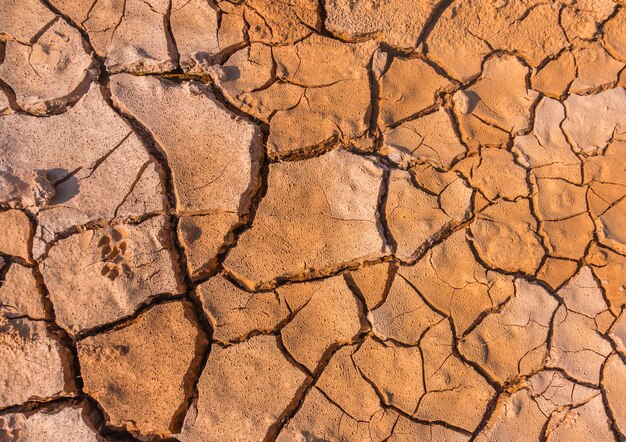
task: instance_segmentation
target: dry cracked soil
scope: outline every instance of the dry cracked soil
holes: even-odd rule
[[[564,441],[626,441],[626,1],[617,0],[0,0],[0,441],[66,442],[111,441]]]

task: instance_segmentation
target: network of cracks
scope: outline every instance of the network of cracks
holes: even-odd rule
[[[383,441],[626,440],[626,3],[617,0],[0,0],[0,441]]]

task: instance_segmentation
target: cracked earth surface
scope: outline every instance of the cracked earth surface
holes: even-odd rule
[[[624,441],[626,435],[626,2],[615,0],[0,0],[0,441],[468,441]]]

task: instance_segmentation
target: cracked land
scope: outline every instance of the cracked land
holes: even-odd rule
[[[0,442],[331,442],[626,442],[626,0],[0,0]]]

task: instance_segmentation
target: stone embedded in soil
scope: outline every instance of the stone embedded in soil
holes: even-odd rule
[[[469,217],[472,190],[462,179],[452,172],[440,174],[430,170],[436,183],[417,183],[420,187],[415,185],[413,179],[418,179],[421,174],[419,170],[415,171],[414,175],[406,171],[392,170],[389,180],[389,187],[385,209],[388,227],[397,245],[396,253],[399,258],[405,260],[411,260],[421,251],[424,246],[431,244],[446,230],[465,221]]]
[[[17,210],[7,210],[0,212],[0,253],[13,256],[18,257],[26,261],[30,261],[30,244],[33,233],[30,220],[24,212]]]
[[[309,160],[270,164],[268,179],[268,190],[258,207],[252,227],[241,234],[236,247],[230,251],[224,263],[225,268],[251,289],[272,285],[278,279],[287,277],[298,278],[340,267],[352,262],[378,258],[384,254],[385,247],[378,222],[377,208],[382,177],[382,168],[366,158],[339,149]]]
[[[396,163],[406,167],[413,163],[420,162],[428,162],[439,168],[449,169],[454,161],[467,151],[458,138],[450,117],[445,109],[441,108],[434,112],[403,123],[396,127],[383,131],[383,144],[380,152]]]
[[[113,99],[122,110],[137,119],[152,135],[165,156],[172,175],[179,213],[183,216],[181,237],[188,252],[193,273],[214,259],[229,232],[250,209],[251,199],[260,184],[261,135],[259,128],[246,120],[236,117],[217,101],[210,90],[200,83],[190,82],[181,85],[154,77],[136,77],[126,74],[120,74],[111,78]],[[188,226],[200,236],[194,241],[194,232],[190,236],[184,230]],[[203,218],[186,218],[203,214]]]
[[[253,333],[262,332],[270,332],[291,315],[290,306],[285,299],[273,291],[256,293],[247,292],[237,287],[222,276],[216,275],[198,286],[197,290],[204,309],[212,323],[213,333],[213,339],[222,342],[235,341],[244,338]]]
[[[319,281],[315,281],[289,285],[281,287],[276,290],[279,296],[283,297],[290,309],[298,312],[281,331],[281,338],[287,352],[298,362],[313,372],[328,351],[341,344],[349,343],[355,339],[361,330],[362,326],[359,313],[362,307],[342,277],[334,277]],[[323,324],[322,328],[318,327]]]
[[[472,234],[472,242],[479,256],[490,268],[503,270],[507,272],[522,272],[532,276],[538,268],[544,255],[544,250],[540,239],[537,233],[537,222],[530,210],[530,202],[525,199],[520,199],[514,202],[500,201],[494,205],[487,208],[479,213],[476,220],[470,227]]]
[[[440,75],[425,61],[419,58],[411,59],[404,59],[396,58],[380,79],[380,86],[379,117],[383,124],[389,126],[406,119],[433,106],[436,102],[438,94],[451,87],[450,82],[444,77]]]
[[[431,16],[439,4],[436,0],[420,0],[414,3],[408,3],[401,0],[386,0],[382,2],[354,2],[347,0],[330,0],[325,4],[326,16],[325,25],[328,30],[341,38],[357,40],[365,36],[371,36],[377,40],[399,49],[414,50],[418,44],[418,40]]]
[[[187,405],[191,392],[193,380],[208,341],[197,323],[191,304],[185,301],[177,301],[154,306],[143,312],[135,319],[103,334],[88,337],[76,343],[85,392],[98,402],[102,408],[107,424],[143,435],[169,436],[176,431],[177,421],[181,418],[180,413]]]
[[[455,326],[455,332],[460,336],[485,313],[499,306],[514,294],[513,278],[487,269],[475,260],[464,230],[455,233],[428,251],[426,255],[413,266],[400,267],[397,275],[404,278],[413,285],[424,299],[441,313],[451,316]]]
[[[466,336],[458,343],[459,351],[467,358],[476,363],[497,382],[501,384],[532,373],[541,368],[548,351],[546,343],[553,313],[557,306],[557,301],[544,289],[540,286],[522,279],[515,279],[515,295],[502,308],[486,317]]]
[[[42,269],[42,273],[54,306],[58,323],[72,334],[85,331],[132,315],[139,305],[159,295],[181,293],[182,287],[176,272],[177,264],[171,237],[172,233],[165,217],[156,217],[135,225],[119,225],[107,228],[86,231],[61,240],[52,247]]]
[[[9,317],[20,317],[25,316],[31,319],[48,319],[48,315],[45,310],[43,302],[43,296],[32,269],[13,262],[4,276],[4,280],[0,284],[0,314]]]
[[[35,412],[11,413],[0,416],[0,439],[10,441],[18,440],[31,441],[53,441],[76,442],[97,442],[101,440],[95,430],[91,428],[84,417],[87,412],[82,406],[72,405],[57,410],[53,409]]]
[[[110,220],[121,214],[138,216],[163,210],[164,201],[159,184],[158,171],[143,145],[131,129],[107,104],[98,85],[93,85],[87,94],[74,106],[65,113],[44,118],[36,118],[19,114],[9,115],[0,118],[0,130],[5,136],[0,138],[0,152],[12,152],[0,167],[0,201],[22,205],[38,217],[38,225],[33,252],[36,259],[43,254],[47,243],[60,233],[73,227],[104,220]],[[90,146],[75,150],[74,146]],[[66,142],[72,138],[72,145]],[[148,181],[151,185],[143,186]]]
[[[227,348],[216,346],[212,348],[203,372],[197,385],[198,397],[187,414],[181,433],[176,437],[183,442],[208,441],[220,441],[225,439],[248,440],[261,440],[287,407],[306,378],[305,374],[289,362],[280,351],[275,335],[253,337],[246,341]]]
[[[69,367],[65,362],[70,355],[68,350],[62,346],[59,340],[47,330],[47,322],[24,319],[10,319],[0,316],[0,409],[22,404],[28,401],[42,401],[72,395],[74,390]]]

